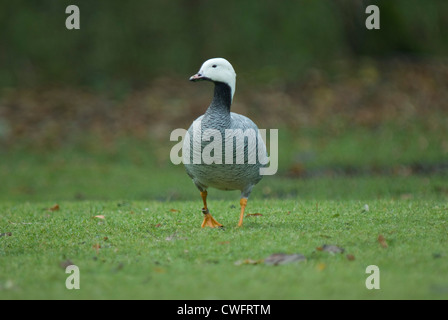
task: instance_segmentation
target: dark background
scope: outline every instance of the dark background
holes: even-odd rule
[[[98,165],[127,163],[144,168],[170,168],[169,152],[174,143],[168,140],[171,131],[177,128],[188,128],[192,121],[204,112],[212,96],[211,85],[187,81],[209,57],[224,57],[232,63],[237,73],[237,88],[232,111],[250,116],[262,129],[279,128],[280,175],[296,178],[331,174],[356,175],[362,173],[387,175],[438,174],[446,171],[448,154],[448,2],[444,0],[423,0],[352,1],[348,0],[256,1],[141,1],[33,1],[19,0],[0,2],[0,168],[4,179],[16,185],[15,193],[28,197],[39,188],[32,183],[33,163],[42,165],[42,176],[36,185],[50,185],[53,179],[70,180],[70,169],[75,161],[84,170],[90,165],[83,158]],[[80,30],[67,30],[65,8],[74,3],[80,8]],[[380,8],[380,30],[367,30],[365,9],[372,3]],[[56,162],[66,170],[69,177],[50,177]]]
[[[264,83],[272,81],[297,81],[306,79],[306,70],[313,66],[333,71],[338,60],[381,59],[424,59],[445,57],[448,49],[448,2],[441,0],[420,1],[410,0],[375,1],[325,0],[288,1],[281,3],[274,1],[170,1],[42,1],[32,2],[24,0],[0,3],[0,61],[2,68],[0,79],[1,86],[42,86],[49,85],[84,86],[108,90],[115,88],[126,90],[145,87],[157,77],[172,76],[185,78],[207,58],[218,56],[228,57],[240,75],[250,75],[250,80]],[[81,30],[71,32],[65,28],[65,8],[70,4],[77,4],[81,13]],[[366,29],[364,24],[367,16],[364,9],[370,4],[378,5],[381,12],[381,29],[372,31]]]

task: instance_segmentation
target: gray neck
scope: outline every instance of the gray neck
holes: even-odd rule
[[[212,101],[207,111],[208,112],[214,112],[225,113],[230,114],[230,110],[232,101],[232,97],[231,90],[230,86],[224,83],[220,82],[215,82],[214,96]]]

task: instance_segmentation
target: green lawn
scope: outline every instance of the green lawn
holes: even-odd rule
[[[0,205],[2,230],[12,234],[0,237],[0,298],[87,299],[127,298],[162,299],[323,299],[329,298],[396,299],[444,299],[448,298],[447,205],[444,200],[417,201],[413,200],[373,199],[369,201],[347,200],[258,200],[251,201],[248,212],[263,215],[246,217],[244,227],[237,229],[238,209],[231,207],[238,201],[218,200],[209,202],[215,218],[226,226],[225,230],[201,229],[200,201],[175,202],[133,201],[129,202],[101,201],[61,202],[59,211],[46,211],[53,203],[4,203]],[[274,253],[299,253],[306,256],[307,261],[275,266],[262,264],[234,264],[238,261],[263,259]],[[80,268],[80,290],[68,290],[65,286],[66,275],[64,263],[69,260]],[[365,288],[366,268],[369,264],[380,267],[380,290],[369,290]],[[333,244],[345,249],[344,253],[331,253],[317,250],[324,244]],[[379,234],[384,237],[388,247],[384,248],[378,241]],[[105,219],[93,218],[101,214]],[[354,255],[353,261],[346,255]]]
[[[167,159],[169,148],[156,149],[150,156],[140,145],[125,144],[115,152],[56,150],[43,153],[19,151],[1,154],[0,173],[0,299],[312,299],[448,299],[448,234],[447,171],[436,164],[444,162],[445,154],[438,149],[444,138],[428,136],[428,152],[419,153],[418,147],[402,158],[393,156],[396,145],[402,145],[403,135],[397,132],[379,153],[371,151],[370,158],[366,153],[377,137],[365,133],[359,142],[344,135],[319,144],[309,135],[310,143],[303,144],[317,147],[298,155],[299,159],[315,152],[318,160],[309,159],[310,176],[296,177],[292,169],[298,164],[293,148],[280,148],[280,172],[274,177],[265,177],[255,188],[247,207],[247,214],[262,214],[245,217],[243,228],[236,228],[239,217],[239,193],[209,189],[209,208],[214,217],[225,226],[224,230],[200,229],[202,200],[182,167],[170,165]],[[264,259],[275,253],[304,254],[306,261],[274,266],[263,263]],[[80,268],[80,290],[67,290],[65,266],[72,263]],[[365,284],[369,264],[380,268],[380,289],[367,290]],[[399,164],[416,162],[435,163],[435,172],[422,174]],[[363,169],[353,175],[335,174],[340,164]],[[325,243],[345,249],[343,253],[331,253],[319,250]],[[362,167],[391,166],[377,175]],[[281,137],[283,142],[293,145],[298,142],[290,137]],[[48,210],[57,203],[60,210]],[[380,235],[386,240],[378,241]]]

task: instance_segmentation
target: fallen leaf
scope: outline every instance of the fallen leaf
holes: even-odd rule
[[[287,174],[291,177],[293,177],[298,178],[303,176],[306,172],[304,165],[301,163],[294,163],[289,169],[288,173]]]
[[[277,265],[286,264],[294,262],[305,261],[306,259],[305,255],[299,254],[291,254],[277,253],[271,255],[264,260],[265,264],[270,265]]]
[[[221,245],[230,244],[230,241],[221,241],[223,242],[219,242],[217,243]]]
[[[355,256],[351,254],[347,254],[346,257],[349,261],[354,261],[355,260]]]
[[[57,204],[55,204],[55,205],[49,208],[48,210],[52,211],[56,211],[60,209],[59,205]]]
[[[104,221],[105,217],[104,215],[98,215],[93,218],[103,219]]]
[[[330,245],[324,244],[323,246],[315,248],[319,251],[323,251],[328,252],[333,254],[338,253],[342,253],[346,250],[345,249],[334,245]]]
[[[382,248],[388,248],[388,244],[387,244],[386,240],[383,235],[380,234],[378,237],[378,241]]]
[[[170,209],[170,212],[180,212],[180,210],[174,209]]]
[[[103,238],[104,241],[107,241],[108,239],[107,235],[106,237]]]
[[[260,213],[255,213],[251,214],[246,214],[246,216],[262,216],[262,214]]]
[[[99,252],[99,248],[100,250],[101,246],[99,243],[97,243],[93,245],[92,248],[95,249],[97,255]]]
[[[159,223],[154,226],[156,227],[161,227],[161,224]]]
[[[244,260],[239,260],[234,263],[234,264],[238,266],[240,265],[244,265],[248,264],[250,265],[254,265],[258,264],[263,263],[264,260],[260,260],[246,259],[242,259]]]
[[[319,263],[316,267],[318,271],[322,271],[326,268],[326,264],[324,263]]]

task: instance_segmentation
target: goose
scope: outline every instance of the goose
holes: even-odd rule
[[[204,62],[198,72],[188,79],[193,82],[206,81],[214,83],[214,96],[206,112],[194,121],[187,132],[192,139],[184,139],[182,150],[186,172],[200,192],[204,206],[202,210],[204,217],[201,227],[223,227],[223,225],[216,221],[210,213],[207,203],[207,191],[209,187],[221,190],[241,190],[240,205],[241,209],[238,227],[242,226],[245,209],[250,195],[254,186],[261,180],[260,169],[265,166],[260,159],[267,156],[266,146],[255,123],[247,117],[230,111],[236,86],[236,74],[231,64],[225,58],[213,58]],[[222,146],[214,151],[218,151],[214,159],[223,160],[210,163],[194,161],[198,151],[200,160],[212,138],[204,138],[207,132],[217,133],[213,138],[224,142],[237,142],[226,150],[226,145],[222,142]],[[256,154],[260,157],[255,161],[250,161],[250,156]],[[244,160],[237,153],[244,154]],[[220,150],[223,158],[218,155]],[[194,148],[196,142],[199,148]]]

